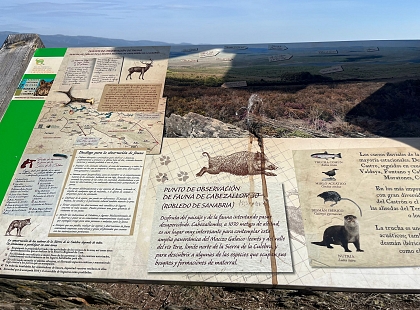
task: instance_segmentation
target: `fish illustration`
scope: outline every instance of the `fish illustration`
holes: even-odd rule
[[[335,154],[330,154],[326,151],[322,153],[317,153],[311,154],[312,159],[313,158],[326,159],[326,160],[330,159],[341,158],[341,153]]]

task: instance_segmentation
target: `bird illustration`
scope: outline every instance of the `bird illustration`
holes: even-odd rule
[[[330,179],[335,179],[334,177],[336,174],[336,170],[339,170],[335,168],[333,169],[325,172],[321,172],[327,175],[327,177],[328,175]]]

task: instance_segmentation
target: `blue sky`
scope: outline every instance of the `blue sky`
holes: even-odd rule
[[[420,39],[420,0],[391,1],[387,0],[277,0],[216,0],[204,1],[180,0],[176,1],[166,0],[141,1],[115,0],[92,0],[29,1],[19,0],[11,1],[1,0],[2,4],[0,11],[0,31],[13,31],[25,33],[83,35],[132,40],[145,40],[162,41],[170,43],[218,44],[315,42],[322,41]]]

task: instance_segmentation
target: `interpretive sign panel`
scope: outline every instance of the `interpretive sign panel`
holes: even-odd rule
[[[420,247],[418,240],[419,189],[416,185],[420,159],[420,139],[283,139],[246,137],[239,139],[206,139],[178,138],[162,140],[166,98],[162,98],[169,54],[169,47],[134,47],[130,48],[103,48],[61,49],[61,55],[48,49],[36,52],[11,105],[21,111],[35,103],[46,101],[19,164],[12,165],[16,170],[1,206],[0,228],[4,233],[0,238],[0,276],[92,280],[223,284],[352,289],[420,290],[420,266],[416,258]],[[271,129],[254,123],[260,119],[278,125],[275,115],[303,115],[304,106],[336,97],[329,86],[332,82],[356,80],[363,70],[372,88],[353,86],[364,94],[355,96],[344,89],[339,95],[345,104],[359,103],[382,86],[373,80],[389,76],[400,78],[417,76],[416,55],[408,45],[402,48],[408,71],[400,70],[401,61],[394,62],[395,49],[365,50],[366,43],[343,43],[313,44],[298,44],[175,47],[171,53],[171,67],[165,92],[170,97],[171,111],[183,113],[193,106],[203,114],[210,109],[220,109],[220,115],[233,122],[233,117],[239,117],[249,129],[271,134]],[[228,88],[232,86],[269,87],[270,93],[261,90],[261,101],[248,100],[248,89]],[[328,115],[317,116],[311,122],[318,132],[330,125]],[[294,84],[307,81],[292,90],[305,93],[300,98],[282,92],[285,84]],[[188,127],[190,137],[201,135],[193,121],[178,127]],[[415,102],[415,88],[400,93],[412,94],[406,102]],[[218,131],[205,127],[206,134],[218,137]],[[309,103],[305,98],[316,92],[318,96]],[[287,110],[277,109],[281,101]],[[371,61],[365,62],[367,52]]]
[[[2,203],[1,227],[4,227],[5,235],[0,251],[6,257],[0,271],[38,276],[43,273],[53,276],[111,278],[132,261],[135,252],[126,250],[136,244],[140,213],[138,207],[142,205],[141,187],[147,186],[147,180],[142,179],[146,153],[158,154],[161,148],[166,100],[162,95],[170,47],[128,47],[123,48],[90,48],[44,49],[37,50],[15,94],[14,101],[29,104],[46,100],[43,108]],[[114,93],[108,93],[106,110],[99,111],[98,107],[104,88]],[[142,99],[132,100],[139,95],[144,95]]]
[[[27,153],[56,153],[71,154],[75,148],[144,148],[149,154],[156,154],[160,152],[166,103],[162,96],[169,54],[169,47],[151,47],[131,48],[70,48],[66,50],[54,80],[49,82],[46,100],[26,149]],[[52,59],[45,57],[44,64],[53,63],[56,58]],[[149,113],[149,117],[144,116]]]
[[[406,168],[402,165],[414,165],[420,143],[418,139],[400,141],[384,139],[264,139],[266,163],[263,173],[251,174],[259,165],[241,165],[241,160],[260,160],[258,143],[248,139],[165,139],[161,155],[144,157],[144,151],[132,149],[82,149],[66,158],[60,153],[39,156],[62,165],[51,180],[42,180],[42,187],[51,186],[48,195],[58,194],[51,184],[63,189],[55,200],[54,211],[35,215],[28,209],[14,210],[3,201],[0,223],[6,235],[0,238],[0,252],[4,259],[0,274],[56,278],[158,281],[200,283],[233,283],[253,285],[276,285],[294,287],[344,288],[419,289],[420,270],[415,261],[416,245],[404,245],[415,242],[416,210],[415,184],[409,179],[385,179],[387,175],[416,179],[415,167]],[[347,262],[338,262],[339,255],[349,255],[339,244],[332,249],[310,243],[321,241],[326,226],[343,225],[344,215],[354,215],[360,223],[360,252],[350,243],[349,248],[356,261],[344,256]],[[332,265],[327,268],[313,266],[313,247],[338,261],[315,260]],[[336,205],[317,196],[326,191],[335,191],[342,196]],[[381,267],[393,262],[392,255],[400,257],[402,267]],[[341,215],[315,214],[314,209],[324,209]],[[34,169],[37,162],[26,162],[26,170]],[[398,241],[401,245],[381,245],[381,239],[385,242]],[[402,160],[411,162],[372,162],[378,160]],[[21,164],[28,159],[38,159],[24,154]],[[323,173],[334,169],[337,174],[330,176]],[[22,183],[14,182],[14,192]],[[131,215],[128,223],[122,216]],[[105,175],[109,184],[101,183]],[[363,261],[368,267],[358,268]],[[227,167],[221,163],[235,162]],[[141,182],[138,177],[143,166]],[[352,199],[360,208],[353,203],[343,198]],[[41,171],[35,180],[43,177]],[[357,278],[363,272],[363,281]],[[398,174],[389,171],[406,171]],[[329,154],[337,156],[325,159]]]
[[[267,171],[277,175],[266,175],[270,208],[273,212],[277,192],[281,190],[287,216],[287,227],[289,232],[293,272],[277,272],[276,277],[268,270],[263,272],[254,266],[264,263],[260,258],[249,263],[253,271],[234,272],[235,264],[223,269],[214,265],[203,265],[199,268],[188,264],[193,254],[199,253],[195,261],[202,264],[213,259],[202,254],[211,254],[212,249],[199,248],[200,244],[205,245],[210,244],[211,233],[204,234],[194,233],[191,224],[211,222],[217,223],[213,217],[214,213],[228,214],[227,210],[201,210],[202,220],[194,217],[201,211],[193,210],[194,204],[199,189],[213,188],[234,190],[234,186],[238,186],[248,193],[251,177],[255,186],[261,182],[261,176],[238,176],[225,170],[214,174],[208,173],[209,166],[218,166],[212,159],[219,157],[226,162],[230,155],[247,150],[249,141],[245,139],[166,139],[160,156],[155,156],[150,167],[149,179],[146,202],[155,202],[154,210],[144,207],[139,236],[150,236],[145,243],[138,239],[135,264],[140,268],[147,268],[146,278],[166,279],[174,281],[233,283],[269,284],[276,283],[280,285],[353,288],[409,288],[418,287],[415,280],[420,274],[419,268],[415,266],[402,268],[392,267],[382,268],[375,264],[359,269],[354,265],[350,268],[329,267],[325,268],[311,266],[308,251],[313,245],[305,239],[306,204],[300,205],[299,198],[305,191],[306,183],[300,184],[300,179],[295,178],[295,170],[299,166],[308,166],[310,160],[331,164],[345,159],[317,159],[309,155],[325,152],[344,155],[346,149],[356,153],[363,149],[372,148],[386,152],[394,152],[396,147],[400,147],[413,149],[419,146],[419,140],[408,140],[404,143],[388,139],[264,139],[265,153],[269,162],[278,168]],[[337,204],[350,203],[342,208],[364,221],[370,207],[361,202],[362,197],[357,190],[351,195],[341,197],[353,199],[362,209],[362,218],[358,208],[349,201],[342,200]],[[355,255],[369,254],[375,261],[365,236],[360,235],[362,253],[350,248]],[[293,149],[310,156],[297,161],[293,156]],[[169,208],[175,206],[180,207],[184,200],[176,198],[182,195],[190,195],[185,200],[188,208]],[[320,182],[328,183],[333,181],[321,181],[329,176],[322,173],[334,169],[322,167]],[[337,182],[351,182],[347,174],[345,180],[338,181],[343,163],[335,176]],[[192,239],[209,237],[209,242],[196,241]],[[255,205],[252,212],[261,212],[264,216],[264,211]],[[222,242],[229,246],[236,245],[233,240]],[[355,173],[362,174],[359,170],[361,162],[357,162]],[[209,230],[208,226],[197,226],[197,230]],[[347,254],[341,246],[334,245],[335,250],[339,248],[343,254]],[[250,151],[257,152],[258,148],[254,143]],[[213,218],[204,220],[204,214],[210,214]],[[179,268],[192,271],[175,272]],[[361,222],[361,230],[367,227],[365,223]],[[249,215],[247,208],[241,215]],[[317,233],[315,242],[322,236]],[[317,196],[322,206],[324,200]],[[220,199],[216,203],[223,204],[224,200]],[[189,227],[181,226],[186,224],[188,218]],[[327,202],[325,208],[332,209]],[[221,223],[232,221],[221,219]],[[316,246],[321,249],[330,250],[325,247]],[[140,262],[147,261],[147,267]],[[363,282],[359,279],[363,272]],[[335,190],[327,188],[318,193],[328,190]],[[196,200],[196,204],[205,202]],[[343,219],[336,225],[342,225]],[[185,235],[188,229],[191,235]],[[183,247],[174,249],[174,245]],[[253,249],[248,254],[257,252]],[[149,222],[153,216],[154,223]],[[235,202],[234,198],[228,201]]]
[[[74,155],[73,162],[66,181],[61,199],[57,208],[49,236],[72,235],[127,235],[133,232],[133,224],[139,197],[139,192],[146,152],[134,149],[126,150],[122,149],[118,150],[109,149],[103,150],[96,149],[92,151],[88,150],[77,150]]]
[[[268,217],[263,207],[263,194],[260,186],[256,186],[251,190],[247,184],[238,185],[229,183],[223,184],[210,184],[195,185],[172,185],[166,184],[158,187],[154,223],[151,240],[151,246],[149,264],[149,272],[271,272],[270,250],[274,241],[276,247],[274,255],[276,259],[277,272],[292,272],[292,265],[282,187],[269,182],[268,186],[271,212],[275,238],[270,237],[268,226]]]
[[[24,159],[21,164],[17,169],[15,177],[10,186],[4,203],[3,214],[18,216],[48,216],[54,213],[56,202],[61,191],[61,187],[68,167],[68,160],[56,154],[25,154]]]
[[[100,102],[97,110],[102,112],[106,111],[127,112],[133,111],[138,112],[157,112],[162,85],[161,84],[149,85],[116,84],[116,85],[108,84],[110,85],[105,85]]]
[[[420,227],[419,223],[420,213],[420,188],[418,184],[420,177],[420,151],[413,148],[378,148],[376,149],[351,149],[329,150],[324,152],[304,151],[296,151],[294,156],[297,179],[310,261],[312,266],[360,267],[419,266],[418,255],[420,251]]]

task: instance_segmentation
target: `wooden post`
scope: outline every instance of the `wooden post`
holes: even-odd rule
[[[12,98],[27,67],[36,49],[45,47],[40,38],[37,34],[11,34],[6,39],[0,49],[0,122],[9,104],[9,103]]]

